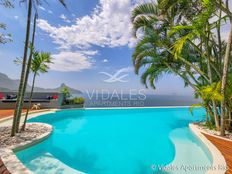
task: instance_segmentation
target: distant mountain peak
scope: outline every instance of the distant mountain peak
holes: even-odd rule
[[[63,83],[59,86],[62,88],[66,87],[68,86],[64,83]]]
[[[0,76],[1,80],[2,78],[7,79],[11,79],[5,74],[0,72]]]
[[[0,72],[0,92],[9,91],[17,91],[18,89],[19,84],[19,80],[15,80],[11,79],[5,74]],[[61,88],[67,87],[69,90],[71,94],[81,94],[83,93],[79,90],[72,88],[68,86],[64,83],[62,83],[59,87],[55,88],[51,88],[45,89],[46,88],[35,87],[34,90],[36,92],[59,92],[63,89]],[[31,86],[29,85],[27,85],[27,91],[31,90]]]

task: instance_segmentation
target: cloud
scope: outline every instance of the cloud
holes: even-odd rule
[[[14,19],[17,19],[15,20],[19,19],[19,16],[14,16]]]
[[[40,6],[38,8],[42,10],[42,11],[46,11],[44,7]]]
[[[127,73],[131,72],[135,69],[134,68],[130,66],[128,67],[122,68],[117,70],[118,74],[119,72],[122,73],[122,72]]]
[[[43,11],[47,11],[47,13],[52,14],[53,14],[53,11],[52,10],[48,10],[41,6],[38,7],[38,8]]]
[[[114,47],[129,46],[129,47],[133,46],[134,40],[131,36],[131,31],[132,27],[130,21],[130,13],[131,9],[134,4],[134,0],[99,0],[99,4],[95,7],[90,15],[86,15],[80,18],[76,18],[74,22],[70,26],[64,25],[60,25],[56,26],[49,23],[49,21],[42,19],[38,19],[38,27],[47,34],[58,47],[56,48],[61,52],[53,55],[54,59],[54,64],[50,67],[54,70],[59,71],[79,71],[92,68],[94,63],[93,59],[94,55],[99,53],[96,51],[92,51],[92,46],[108,47],[112,48]],[[72,22],[62,13],[59,18],[68,23]],[[73,53],[72,54],[72,50],[79,50]],[[103,62],[109,62],[106,58]],[[72,17],[75,17],[75,14],[72,14]]]
[[[74,47],[79,48],[88,48],[94,45],[105,47],[117,47],[131,45],[130,43],[134,41],[131,36],[131,32],[130,13],[132,6],[133,6],[131,0],[100,0],[99,4],[94,9],[91,15],[87,15],[80,18],[76,18],[75,23],[70,26],[55,26],[51,25],[47,20],[40,19],[38,23],[39,28],[48,33],[55,43],[62,47],[65,45],[66,49]],[[68,20],[66,16],[62,14],[60,17],[63,21]]]
[[[94,62],[91,58],[84,54],[79,52],[61,52],[57,54],[53,54],[52,57],[53,64],[50,66],[51,70],[65,72],[79,72],[83,70],[90,69],[92,68]]]
[[[105,63],[109,62],[108,59],[103,59],[102,62]]]
[[[52,10],[48,10],[49,15],[50,14],[53,14],[53,11]]]
[[[72,22],[63,14],[62,13],[59,17],[65,22],[70,23]]]
[[[95,51],[89,50],[82,50],[77,52],[79,52],[79,53],[89,56],[93,56],[97,54],[98,54],[98,52],[96,49]]]

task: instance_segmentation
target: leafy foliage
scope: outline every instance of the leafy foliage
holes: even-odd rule
[[[1,5],[7,8],[13,8],[14,7],[12,1],[10,0],[0,0],[0,5]]]
[[[227,6],[222,1],[198,0],[159,0],[155,3],[144,3],[135,7],[132,13],[131,20],[133,24],[134,35],[137,41],[132,58],[134,65],[136,74],[141,75],[141,82],[147,87],[149,81],[150,86],[155,89],[155,81],[159,80],[165,73],[172,73],[182,78],[186,86],[192,87],[195,92],[195,96],[202,99],[201,103],[193,105],[190,109],[190,113],[194,107],[205,107],[210,117],[210,124],[219,126],[219,116],[222,110],[227,110],[227,118],[232,108],[231,100],[232,94],[232,72],[231,61],[228,65],[228,72],[229,76],[227,82],[227,87],[224,94],[223,83],[222,77],[226,75],[226,66],[224,57],[230,48],[226,42],[221,39],[221,26],[228,22],[228,17],[232,18],[232,14]],[[225,101],[226,105],[226,109],[221,107],[221,103]],[[226,14],[224,17],[222,11]],[[223,116],[221,122],[223,124]],[[205,117],[208,119],[208,115]]]
[[[64,100],[66,100],[71,97],[71,94],[68,88],[67,87],[63,87],[65,88],[61,89],[61,94],[62,92],[64,96]]]
[[[66,105],[77,105],[84,104],[85,100],[83,97],[76,97],[74,98],[73,98],[65,100],[63,104]]]
[[[219,103],[222,99],[222,96],[220,91],[221,89],[221,83],[219,82],[217,83],[212,83],[211,85],[205,86],[200,87],[200,88],[197,92],[201,94],[201,96],[204,101],[208,101],[212,100],[219,101]]]
[[[44,52],[34,52],[33,54],[33,58],[32,62],[31,67],[32,72],[36,73],[38,75],[40,73],[46,73],[48,71],[49,67],[49,65],[52,63],[51,58],[52,60],[50,53]]]

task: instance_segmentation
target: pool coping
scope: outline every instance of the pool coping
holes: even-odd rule
[[[19,151],[34,145],[39,143],[41,142],[50,136],[53,130],[53,128],[51,125],[43,123],[32,123],[35,124],[42,125],[48,127],[48,132],[45,133],[33,139],[7,148],[0,149],[0,156],[3,162],[3,163],[10,173],[15,174],[33,174],[33,172],[31,171],[25,166],[23,164],[17,157],[15,154],[15,152]],[[28,124],[30,124],[29,122]]]
[[[162,109],[163,107],[163,109],[167,108],[165,109],[170,108],[171,110],[171,108],[175,109],[173,108],[188,108],[191,106],[149,106],[145,107],[91,107],[77,108],[69,109],[72,110],[79,109],[94,110],[102,110],[106,109],[104,110],[117,109],[153,109],[151,108],[158,109]]]
[[[202,141],[209,151],[211,155],[213,161],[212,166],[216,168],[217,169],[212,169],[207,171],[206,174],[224,174],[226,173],[226,169],[219,169],[219,166],[223,166],[226,167],[227,165],[224,157],[221,152],[217,149],[215,145],[214,145],[201,133],[205,132],[203,131],[197,127],[198,126],[193,123],[190,123],[189,126],[190,130]]]
[[[40,110],[30,111],[28,115],[30,119],[31,116],[38,116],[44,114],[53,113],[57,111],[58,110],[60,109],[44,109]],[[4,118],[1,118],[0,121],[0,125],[1,127],[1,123],[8,122],[6,121],[11,121],[13,119],[13,115],[10,115]],[[26,114],[24,113],[22,113],[22,117],[25,117]]]

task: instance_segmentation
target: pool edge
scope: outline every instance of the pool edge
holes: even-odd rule
[[[215,170],[209,170],[205,173],[208,174],[225,174],[226,172],[226,170],[220,169],[219,171],[218,166],[227,166],[225,159],[221,152],[203,135],[201,130],[195,125],[192,123],[190,123],[189,126],[190,130],[202,141],[209,151],[212,157],[213,162],[212,165],[213,167],[217,167],[216,168]]]
[[[38,124],[42,124],[50,129],[49,130],[49,131],[39,136],[32,140],[24,142],[14,146],[12,146],[9,148],[0,149],[0,156],[5,166],[11,174],[33,174],[33,172],[28,169],[17,157],[15,153],[16,152],[32,146],[41,142],[48,138],[51,134],[53,130],[53,128],[51,125],[43,123],[35,123]],[[33,124],[35,124],[34,122]]]

